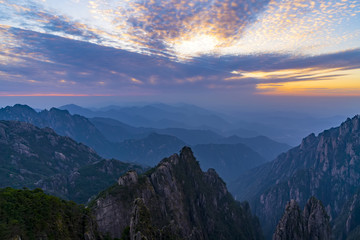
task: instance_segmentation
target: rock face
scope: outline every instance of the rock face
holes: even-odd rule
[[[302,215],[302,213],[298,205],[295,200],[291,200],[286,206],[285,208],[285,212],[279,223],[273,236],[273,240],[297,240],[308,239],[308,235],[306,230],[305,227],[304,219]]]
[[[305,240],[303,239],[312,240],[325,240],[330,239],[330,234],[331,230],[330,227],[329,218],[321,202],[312,196],[308,201],[302,213],[298,205],[295,200],[291,200],[285,207],[285,212],[283,216],[278,224],[274,234],[273,235],[273,240]]]
[[[143,172],[143,168],[137,165],[125,163],[115,160],[105,160],[98,155],[90,148],[67,137],[57,135],[52,129],[48,128],[41,129],[25,122],[9,121],[0,121],[0,187],[11,187],[18,188],[27,187],[31,188],[38,187],[43,189],[47,192],[66,199],[70,199],[80,203],[86,203],[90,196],[98,194],[98,192],[115,183],[118,177],[132,169]]]
[[[341,212],[334,222],[333,225],[333,239],[348,239],[346,240],[355,239],[360,239],[360,192],[356,192],[353,196],[344,206]]]
[[[353,119],[348,119],[339,127],[330,129],[323,132],[316,136],[312,134],[305,138],[300,145],[281,155],[273,161],[249,171],[232,184],[230,188],[237,198],[241,200],[249,200],[251,206],[255,213],[259,218],[265,234],[268,239],[272,234],[277,223],[281,217],[281,213],[278,209],[283,209],[288,201],[292,199],[296,200],[300,206],[305,206],[307,199],[313,196],[322,201],[328,214],[333,222],[338,217],[345,203],[350,200],[359,188],[360,182],[360,117],[356,115]]]
[[[190,148],[184,147],[179,155],[175,154],[161,161],[157,166],[146,173],[138,176],[132,171],[119,179],[119,184],[101,193],[90,205],[98,223],[99,231],[104,234],[108,233],[111,237],[120,238],[129,235],[129,239],[262,239],[261,232],[258,222],[251,214],[247,204],[242,205],[234,200],[226,188],[225,184],[213,170],[202,172]]]

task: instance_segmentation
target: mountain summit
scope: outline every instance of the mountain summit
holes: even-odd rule
[[[179,155],[175,154],[163,160],[154,168],[143,175],[138,176],[135,172],[129,172],[118,180],[118,184],[100,194],[98,198],[91,204],[100,231],[104,234],[108,233],[113,237],[119,238],[129,233],[131,239],[139,239],[134,236],[141,236],[145,239],[262,239],[259,225],[256,219],[252,216],[248,205],[234,201],[225,184],[212,168],[203,173],[190,148],[184,147]]]

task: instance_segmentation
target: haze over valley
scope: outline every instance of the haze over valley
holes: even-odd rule
[[[153,0],[149,1],[135,0],[118,1],[112,0],[0,0],[0,239],[44,240],[49,239],[110,240],[232,240],[349,240],[360,239],[360,49],[360,2],[353,0],[257,0]]]

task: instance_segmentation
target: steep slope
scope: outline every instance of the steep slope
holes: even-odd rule
[[[321,202],[312,196],[307,202],[307,203],[302,213],[299,207],[295,200],[292,200],[287,203],[283,216],[279,222],[275,231],[273,235],[273,240],[305,240],[303,239],[312,240],[329,240],[331,231],[330,227],[329,218]]]
[[[114,183],[119,176],[131,169],[135,169],[142,173],[142,167],[135,165],[126,163],[122,163],[116,160],[105,160],[98,155],[90,148],[67,137],[57,135],[52,129],[48,128],[41,129],[28,123],[15,121],[4,121],[0,120],[0,187],[11,187],[18,188],[27,187],[31,188],[36,187],[41,187],[54,194],[62,197],[84,203],[88,198]]]
[[[118,180],[118,184],[103,192],[90,205],[96,217],[100,232],[119,238],[126,235],[133,239],[143,236],[149,239],[261,239],[261,231],[256,220],[251,214],[247,204],[242,205],[234,200],[226,188],[225,184],[218,176],[215,171],[210,169],[206,172],[202,172],[190,148],[184,147],[179,155],[175,154],[163,160],[154,168],[143,175],[138,176],[135,172],[129,172]]]
[[[225,181],[228,182],[235,180],[240,174],[265,162],[265,160],[259,154],[243,144],[204,144],[196,145],[192,147],[194,154],[199,162],[202,169],[206,170],[210,168],[214,168]]]
[[[360,239],[360,196],[358,191],[352,197],[344,206],[338,217],[335,220],[333,224],[333,239],[345,239],[350,240]]]
[[[236,144],[241,143],[249,147],[260,154],[262,157],[268,161],[274,160],[278,155],[289,150],[291,147],[289,145],[275,141],[265,136],[259,136],[248,138],[242,138],[235,135],[225,138],[221,139],[216,143],[231,144]]]
[[[21,239],[25,240],[36,239],[59,239],[84,240],[82,239],[92,240],[99,239],[100,235],[97,232],[95,223],[91,217],[89,212],[82,206],[77,205],[72,202],[68,202],[52,196],[44,194],[39,188],[32,191],[28,190],[17,190],[10,188],[0,189],[0,239]]]
[[[0,153],[1,175],[0,187],[10,186],[15,187],[32,186],[38,181],[46,177],[56,174],[67,174],[80,167],[101,160],[101,159],[93,150],[82,144],[76,142],[70,138],[57,135],[52,129],[48,128],[40,129],[28,123],[13,121],[0,121]]]
[[[359,116],[356,116],[352,119],[348,119],[339,127],[330,129],[321,133],[316,137],[313,133],[302,141],[301,145],[292,149],[271,162],[249,171],[231,185],[232,192],[240,199],[248,199],[255,213],[259,217],[266,235],[270,235],[281,216],[278,209],[283,209],[290,199],[294,199],[298,202],[300,206],[304,206],[308,198],[314,196],[323,202],[327,212],[332,220],[338,216],[344,204],[350,200],[359,187],[360,181],[360,135]]]
[[[111,157],[116,153],[115,148],[88,119],[79,115],[71,115],[68,111],[52,108],[49,110],[44,110],[38,113],[27,105],[16,104],[12,108],[10,106],[0,109],[0,120],[14,120],[27,122],[32,124],[41,128],[48,127],[52,128],[57,133],[63,136],[67,136],[79,142],[81,142],[95,149],[100,154],[105,157]]]

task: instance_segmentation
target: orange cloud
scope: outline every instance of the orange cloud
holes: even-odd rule
[[[257,84],[257,89],[259,94],[268,95],[289,95],[312,96],[360,96],[360,69],[353,69],[351,70],[336,70],[333,72],[335,76],[331,77],[325,78],[325,80],[321,79],[322,75],[319,74],[320,79],[307,81],[296,81],[277,83],[265,83]]]

